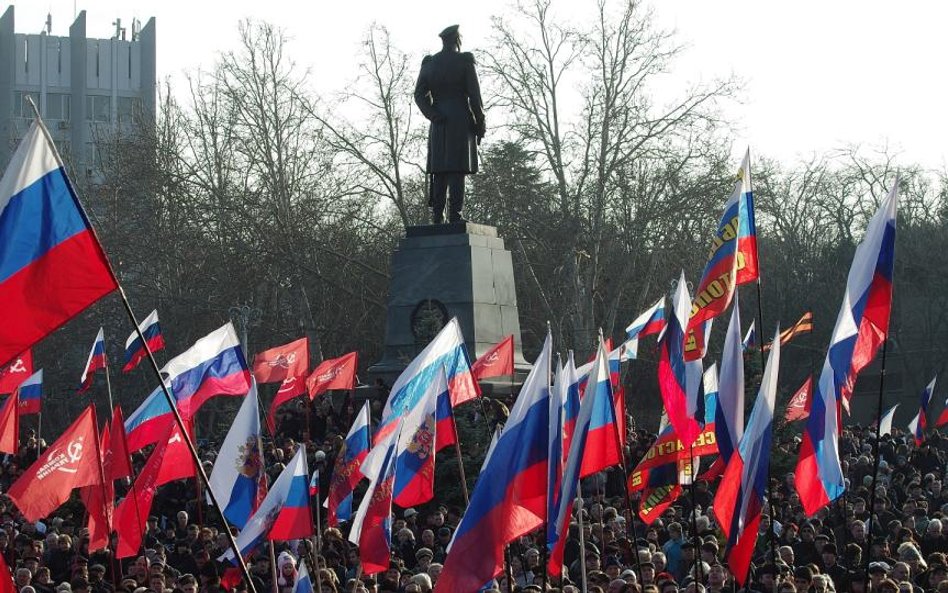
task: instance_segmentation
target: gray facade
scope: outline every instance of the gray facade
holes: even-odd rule
[[[121,31],[112,39],[89,39],[86,35],[86,12],[82,11],[71,26],[67,37],[54,36],[44,32],[37,34],[15,33],[14,7],[10,5],[0,18],[0,167],[5,167],[13,148],[29,127],[33,113],[26,96],[30,96],[37,105],[64,159],[80,175],[94,175],[101,161],[100,142],[143,121],[153,124],[156,104],[156,52],[155,19],[151,19],[139,30],[134,24],[129,41]]]

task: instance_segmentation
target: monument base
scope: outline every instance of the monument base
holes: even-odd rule
[[[495,227],[468,222],[408,227],[392,258],[385,336],[385,349],[382,359],[369,369],[369,374],[390,384],[451,318],[457,317],[472,361],[510,334],[514,335],[516,376],[513,385],[519,385],[531,367],[522,357],[521,336],[511,253],[506,248]],[[510,379],[486,382],[483,386],[486,393],[510,393]]]

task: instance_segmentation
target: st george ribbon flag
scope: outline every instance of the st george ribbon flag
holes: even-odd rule
[[[456,530],[445,561],[443,570],[435,586],[434,593],[454,593],[478,591],[503,570],[503,546],[538,527],[546,521],[550,415],[550,394],[549,379],[552,369],[552,338],[548,331],[542,350],[523,385],[502,432],[481,472],[471,496],[469,505]]]
[[[34,522],[48,515],[69,499],[73,488],[92,485],[101,486],[102,474],[99,452],[99,439],[93,404],[88,407],[38,459],[18,479],[9,489],[8,494],[27,521]]]
[[[809,333],[813,331],[813,316],[812,312],[808,311],[801,316],[797,323],[781,333],[779,340],[781,345],[785,345],[798,335]],[[772,346],[769,344],[765,344],[762,349],[766,351]]]
[[[200,339],[188,350],[169,361],[161,370],[162,375],[169,384],[182,418],[191,419],[206,401],[217,395],[242,396],[250,389],[250,372],[232,323],[228,323]]]
[[[714,234],[708,260],[694,296],[685,332],[688,342],[685,352],[685,360],[694,361],[700,359],[705,349],[706,336],[703,324],[726,310],[735,292],[736,286],[758,279],[757,241],[750,167],[749,148],[743,159],[733,191],[726,203],[720,222]]]
[[[795,474],[795,484],[807,516],[811,516],[843,494],[845,488],[839,452],[840,406],[849,408],[847,402],[857,375],[871,360],[887,336],[892,297],[892,285],[898,192],[898,179],[870,222],[863,240],[857,247],[849,273],[844,297],[822,369],[812,397],[811,410],[804,429]]]
[[[327,520],[330,527],[337,527],[340,521],[350,521],[352,514],[352,502],[353,492],[362,477],[360,468],[370,449],[370,428],[371,424],[370,411],[370,402],[367,400],[356,416],[336,457],[332,471],[326,505],[328,509]]]
[[[405,369],[396,380],[391,389],[383,411],[381,420],[373,439],[378,443],[394,430],[398,420],[420,402],[440,368],[444,367],[447,373],[450,400],[451,406],[456,406],[480,395],[479,387],[474,379],[468,354],[457,318],[452,318],[441,330],[438,334]]]
[[[238,536],[236,542],[243,558],[247,558],[265,541],[286,541],[308,537],[313,534],[313,522],[311,517],[308,487],[308,474],[305,447],[301,446],[271,486],[266,496]],[[233,549],[228,549],[218,560],[231,562],[237,564]]]
[[[7,394],[11,393],[28,377],[33,373],[33,359],[31,350],[27,350],[15,358],[5,367],[0,370],[0,394]]]
[[[768,357],[757,398],[739,447],[728,463],[714,499],[713,510],[718,523],[726,538],[725,556],[732,573],[741,585],[745,584],[751,559],[757,540],[763,507],[764,498],[767,493],[774,415],[780,359],[779,327],[773,345]]]
[[[255,510],[261,498],[261,489],[264,476],[262,454],[260,447],[260,435],[261,431],[256,383],[252,384],[251,389],[245,397],[223,442],[209,478],[209,485],[221,507],[227,521],[242,530],[248,519]]]
[[[89,354],[88,359],[80,380],[79,394],[87,391],[91,386],[94,377],[95,371],[106,368],[107,362],[105,350],[104,335],[104,329],[100,328]]]
[[[6,364],[98,300],[118,287],[108,261],[68,179],[62,162],[41,121],[37,117],[21,141],[0,181],[0,304],[0,365]]]
[[[156,352],[164,348],[165,344],[160,328],[157,310],[153,310],[139,325],[139,330],[146,340],[141,340],[137,331],[133,331],[127,339],[125,345],[125,365],[122,372],[131,372],[147,355],[147,351]]]

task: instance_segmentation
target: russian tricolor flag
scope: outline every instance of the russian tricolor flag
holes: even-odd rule
[[[105,351],[104,336],[104,329],[100,328],[93,345],[80,381],[79,394],[88,390],[92,383],[95,371],[106,368],[107,363]]]
[[[741,326],[738,294],[735,293],[732,305],[732,312],[723,348],[718,386],[718,395],[715,420],[715,434],[721,460],[726,466],[740,442],[744,432],[744,391],[745,383],[743,357],[743,348],[741,340]]]
[[[434,476],[437,436],[441,428],[437,422],[438,402],[442,395],[447,398],[448,387],[446,375],[443,368],[436,375],[426,394],[416,407],[403,417],[397,445],[394,474],[393,502],[403,508],[414,507],[430,501],[434,495]]]
[[[703,371],[701,360],[686,362],[684,356],[684,329],[690,307],[690,300],[683,272],[677,284],[673,305],[673,312],[661,341],[658,375],[660,391],[668,418],[682,442],[687,449],[700,432],[698,398]]]
[[[757,240],[750,167],[749,148],[743,159],[733,191],[725,205],[723,213],[712,240],[710,254],[690,308],[685,332],[691,343],[685,351],[685,361],[695,361],[702,357],[706,347],[706,330],[702,324],[723,312],[730,303],[736,286],[755,280],[758,276]]]
[[[319,471],[317,468],[313,473],[309,485],[309,494],[310,498],[314,498],[318,499],[320,487],[320,476]]]
[[[353,521],[349,535],[349,541],[357,545],[364,574],[376,574],[389,568],[391,550],[392,500],[395,477],[395,467],[397,452],[397,442],[400,434],[401,420],[397,420],[396,430],[375,445],[373,451],[378,450],[377,454],[368,457],[362,467],[363,474],[370,478],[371,482],[364,495]]]
[[[435,586],[435,593],[450,593],[479,590],[502,570],[504,545],[537,528],[545,521],[547,506],[547,484],[550,420],[550,394],[549,379],[552,368],[552,339],[549,332],[540,354],[524,383],[503,430],[479,476],[471,496],[470,504],[455,533],[441,574]]]
[[[581,404],[581,390],[580,383],[585,379],[580,377],[575,364],[574,352],[569,350],[567,363],[564,369],[563,385],[560,400],[562,408],[563,444],[562,449],[563,463],[569,449],[576,422]]]
[[[767,362],[758,395],[739,448],[732,456],[723,476],[714,500],[713,511],[720,527],[726,538],[725,555],[732,573],[741,585],[745,584],[751,559],[757,540],[764,498],[767,492],[774,413],[780,357],[779,327]]]
[[[839,452],[838,436],[841,428],[840,405],[848,408],[847,401],[858,372],[869,363],[887,335],[892,296],[892,282],[898,194],[898,179],[891,191],[869,223],[865,237],[856,250],[848,278],[846,290],[821,373],[811,400],[811,409],[803,434],[795,476],[795,484],[807,516],[812,516],[820,509],[838,498],[846,490]]]
[[[382,418],[374,438],[378,443],[394,430],[397,420],[420,402],[439,369],[443,367],[447,373],[451,405],[456,406],[480,395],[479,387],[472,374],[470,361],[458,321],[454,317],[406,368],[394,383],[382,414]]]
[[[139,325],[139,330],[144,338],[144,342],[139,336],[139,332],[133,331],[126,341],[125,346],[125,365],[122,372],[128,372],[134,369],[147,355],[146,344],[148,350],[154,353],[164,348],[165,344],[159,325],[157,310],[153,310]]]
[[[747,349],[752,348],[756,346],[756,337],[755,324],[756,320],[752,321],[752,322],[745,335],[742,344],[742,349],[746,351]],[[735,301],[737,298],[737,292],[735,292]]]
[[[328,524],[332,527],[337,527],[339,522],[351,520],[352,513],[352,493],[362,477],[360,468],[370,449],[370,427],[371,423],[369,401],[367,400],[355,418],[343,443],[343,448],[336,456],[330,482],[326,505],[328,509],[327,518]]]
[[[21,383],[17,390],[19,394],[19,406],[18,410],[20,415],[33,414],[40,414],[42,407],[42,399],[43,369],[40,369]]]
[[[584,427],[579,426],[582,420],[582,405],[576,424],[576,428],[570,444],[570,451],[573,452],[573,443],[578,437],[580,430],[586,430],[585,441],[582,449],[583,455],[581,460],[580,477],[585,477],[621,463],[622,448],[620,438],[620,432],[614,400],[610,366],[612,361],[605,352],[605,346],[601,343],[596,360],[583,391],[583,401],[592,394],[596,396],[592,407],[588,424]],[[605,384],[601,381],[596,372],[604,372],[606,376]],[[603,360],[599,359],[598,354],[602,354]]]
[[[946,399],[945,406],[935,424],[936,428],[939,428],[947,424],[948,424],[948,399]]]
[[[626,360],[633,360],[637,358],[638,344],[639,338],[654,334],[659,334],[665,329],[665,298],[663,296],[651,307],[634,320],[626,329],[626,340],[624,354]]]
[[[171,409],[161,387],[149,394],[136,410],[128,416],[124,423],[126,434],[128,450],[132,453],[159,441],[167,431],[167,422],[173,418]]]
[[[304,445],[300,446],[294,456],[271,486],[266,496],[237,537],[237,546],[244,558],[248,557],[266,540],[277,541],[285,541],[313,536],[313,523],[310,510],[308,491],[308,472]],[[217,559],[221,561],[228,560],[237,565],[232,548]]]
[[[209,485],[229,522],[242,530],[261,499],[261,487],[265,488],[262,453],[260,446],[260,424],[257,391],[255,381],[245,398],[221,446],[209,479]]]
[[[927,385],[920,396],[920,401],[919,412],[912,420],[908,426],[914,437],[916,446],[920,446],[924,440],[924,433],[927,427],[927,414],[928,406],[932,397],[936,381],[937,376]]]
[[[304,556],[300,560],[300,566],[296,581],[293,586],[293,593],[314,593],[314,586],[307,567],[307,563]]]
[[[168,362],[161,371],[169,384],[182,417],[190,419],[209,398],[218,395],[243,396],[250,388],[250,372],[232,323],[230,322],[197,341],[191,348]]]
[[[41,121],[37,118],[21,141],[0,181],[0,301],[3,305],[0,315],[0,366],[10,361],[118,286],[107,259],[78,201],[59,157]]]
[[[553,513],[550,518],[554,525],[554,531],[548,530],[547,546],[550,552],[548,568],[552,574],[558,576],[562,574],[563,558],[569,521],[579,485],[582,467],[587,466],[587,459],[598,456],[591,453],[599,446],[591,440],[595,429],[596,416],[608,416],[613,407],[611,380],[609,370],[609,362],[601,339],[595,363],[585,390],[576,424],[576,429],[572,440],[563,472],[562,481]],[[615,439],[615,432],[613,427],[613,442]]]

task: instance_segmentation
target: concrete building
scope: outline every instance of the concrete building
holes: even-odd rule
[[[51,17],[41,33],[15,33],[14,6],[9,6],[0,19],[0,170],[6,166],[13,148],[29,127],[33,114],[27,95],[33,99],[51,132],[64,159],[80,175],[93,176],[101,162],[100,142],[141,121],[154,123],[156,96],[156,52],[155,19],[151,18],[143,28],[134,20],[129,40],[119,18],[115,21],[116,33],[112,39],[88,39],[86,33],[86,13],[82,10],[70,27],[68,36],[51,36]]]

